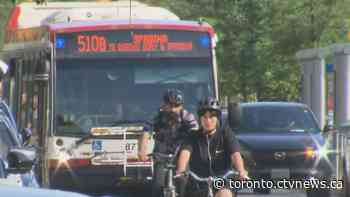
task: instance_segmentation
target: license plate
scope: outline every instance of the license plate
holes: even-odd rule
[[[92,151],[94,152],[98,152],[102,151],[102,141],[100,140],[93,140],[92,143]]]
[[[271,169],[271,178],[274,179],[284,179],[282,178],[289,179],[290,177],[290,171],[289,169],[281,168],[277,168],[275,169]]]

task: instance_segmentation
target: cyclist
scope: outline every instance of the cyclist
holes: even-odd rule
[[[240,152],[240,148],[238,142],[229,126],[224,127],[220,127],[221,121],[221,108],[218,101],[214,98],[209,97],[200,101],[198,109],[198,117],[200,121],[200,129],[184,142],[179,155],[176,173],[179,174],[184,172],[188,164],[191,170],[199,176],[203,177],[218,176],[225,173],[227,170],[232,169],[232,162],[239,173],[239,179],[244,180],[248,178]],[[216,197],[228,197],[234,195],[228,187],[218,190],[214,189]],[[197,195],[195,191],[203,190],[207,188],[207,185],[201,185],[198,183],[194,184],[187,184],[191,186],[190,190],[191,196]],[[198,188],[192,188],[196,184]],[[227,187],[229,184],[225,184]]]
[[[198,124],[196,120],[194,115],[184,109],[184,97],[182,92],[176,89],[172,89],[166,91],[163,97],[163,104],[154,120],[153,129],[155,132],[155,146],[153,152],[168,154],[174,154],[176,149],[180,150],[179,149],[180,145],[184,138],[189,134],[191,130],[198,130]],[[165,163],[155,161],[154,168],[153,185],[152,192],[152,196],[157,197],[161,196],[161,192],[165,182]],[[148,160],[147,153],[147,146],[150,133],[145,132],[142,136],[140,142],[139,155],[139,159],[142,161]]]

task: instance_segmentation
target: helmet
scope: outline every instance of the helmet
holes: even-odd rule
[[[207,97],[199,102],[198,111],[197,109],[198,117],[199,117],[203,115],[206,111],[213,111],[217,112],[218,118],[220,118],[221,114],[221,108],[220,104],[218,100],[212,97]]]
[[[183,93],[179,90],[175,89],[171,89],[166,91],[163,97],[163,101],[167,104],[180,105],[184,104],[184,98]]]

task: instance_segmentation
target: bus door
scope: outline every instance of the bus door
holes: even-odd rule
[[[46,177],[45,172],[41,169],[45,169],[46,141],[50,131],[50,99],[52,98],[50,94],[50,83],[51,53],[46,49],[38,49],[28,48],[18,51],[16,50],[7,52],[9,67],[9,73],[5,80],[6,80],[6,90],[4,97],[9,103],[9,105],[16,119],[17,127],[21,132],[24,129],[30,129],[32,132],[31,143],[40,147],[40,157],[41,161],[37,171],[42,175],[39,177]]]

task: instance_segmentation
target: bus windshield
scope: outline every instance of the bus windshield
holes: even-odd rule
[[[56,129],[56,134],[61,135],[82,135],[88,133],[92,127],[101,126],[115,126],[119,123],[129,123],[145,121],[151,121],[157,112],[162,101],[162,95],[167,89],[176,88],[182,91],[185,96],[185,108],[191,112],[195,112],[197,101],[205,96],[214,96],[214,81],[210,58],[195,59],[158,59],[145,61],[144,59],[133,60],[113,59],[104,60],[78,59],[66,59],[57,61],[56,82],[56,101],[55,105]]]

